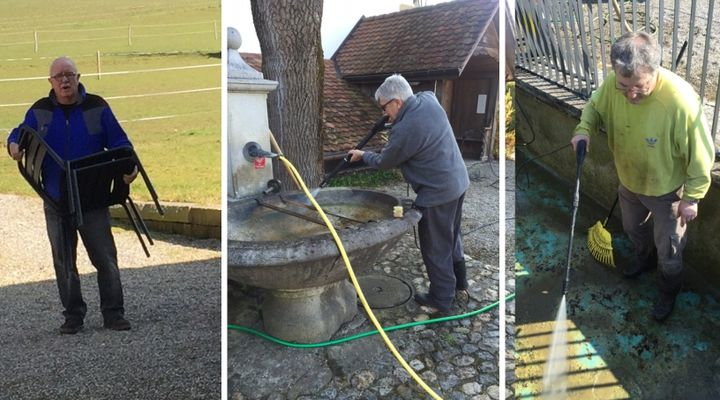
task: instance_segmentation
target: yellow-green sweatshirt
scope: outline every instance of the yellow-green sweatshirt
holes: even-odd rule
[[[699,97],[688,83],[670,71],[660,68],[657,85],[652,93],[638,104],[629,103],[622,92],[616,89],[615,73],[609,73],[602,85],[593,94],[583,110],[580,122],[574,134],[596,135],[601,124],[607,132],[609,148],[613,154],[616,168],[621,184],[634,193],[650,196],[657,196],[666,194],[684,185],[683,200],[698,200],[704,197],[711,183],[710,173],[714,160],[714,148],[706,119],[703,114]]]

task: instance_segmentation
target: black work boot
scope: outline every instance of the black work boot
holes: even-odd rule
[[[667,319],[670,315],[674,309],[675,301],[677,293],[669,293],[661,291],[658,299],[654,305],[652,312],[653,317],[656,321],[661,322]]]
[[[65,322],[60,328],[60,334],[75,334],[79,332],[79,331],[83,329],[84,324],[82,319],[74,318],[68,318]]]
[[[654,250],[647,259],[642,260],[638,257],[636,257],[634,262],[621,268],[621,271],[624,277],[629,279],[633,279],[641,275],[643,273],[655,269],[658,261],[657,252]]]
[[[668,267],[664,266],[658,274],[658,281],[659,295],[658,299],[654,305],[652,312],[652,316],[656,321],[661,322],[668,318],[672,312],[675,304],[676,296],[680,293],[682,285],[682,278],[680,273],[672,273],[668,274]]]
[[[465,261],[461,260],[453,264],[453,268],[456,279],[456,290],[461,291],[461,290],[465,291],[469,288],[468,282],[466,276],[466,268]]]
[[[446,314],[450,312],[450,307],[445,307],[440,304],[434,299],[430,293],[416,293],[414,297],[415,302],[423,306],[430,308],[432,313],[437,313]]]
[[[131,329],[131,325],[123,316],[119,316],[114,318],[106,318],[104,321],[104,328],[117,331],[123,331]]]

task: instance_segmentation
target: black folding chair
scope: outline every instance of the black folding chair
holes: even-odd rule
[[[45,141],[34,129],[24,125],[20,129],[20,148],[25,151],[23,158],[17,163],[20,173],[40,197],[60,214],[66,216],[73,229],[83,225],[83,213],[117,204],[123,207],[147,257],[151,256],[140,231],[145,234],[149,243],[153,245],[152,239],[145,223],[135,204],[129,196],[129,186],[123,180],[123,175],[131,173],[136,166],[144,181],[160,215],[165,215],[156,193],[135,151],[130,147],[121,147],[96,153],[73,160],[63,160],[49,147]],[[55,200],[47,193],[42,177],[42,166],[45,159],[58,165],[63,172],[66,184],[61,189],[60,200]]]

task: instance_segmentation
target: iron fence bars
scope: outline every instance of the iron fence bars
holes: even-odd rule
[[[590,0],[588,3],[588,35],[590,39],[590,52],[592,64],[593,84],[599,80],[598,75],[597,49],[596,44],[594,24],[593,25],[594,17],[594,11],[592,5],[592,1]],[[582,3],[578,3],[578,13],[582,16]],[[590,93],[593,90],[588,89]]]
[[[594,13],[585,14],[581,0],[536,2],[535,0],[518,0],[516,4],[518,17],[516,21],[518,32],[518,66],[553,82],[561,82],[561,85],[586,97],[591,93],[598,81],[597,47],[595,41]]]
[[[665,19],[664,10],[664,0],[659,0],[658,28],[658,41],[660,53],[660,64],[662,65],[663,61],[664,47],[664,42],[663,38],[664,30],[664,17]]]
[[[715,143],[716,134],[717,132],[718,118],[720,111],[720,73],[718,78],[715,101],[712,123],[711,134],[713,139],[713,143]],[[717,151],[717,145],[716,147],[716,153]]]
[[[578,29],[580,33],[580,46],[583,58],[582,59],[583,72],[585,76],[584,80],[586,93],[590,94],[592,92],[594,83],[596,80],[597,71],[594,53],[589,51],[587,43],[588,43],[588,36],[592,37],[594,31],[586,32],[584,18],[585,20],[584,14],[582,11],[582,0],[577,0],[573,5],[572,9],[575,14],[578,25]],[[591,16],[591,12],[587,13]]]
[[[695,20],[696,14],[697,0],[692,0],[691,9],[690,23],[690,27],[688,37],[688,44],[687,59],[685,76],[685,80],[690,81],[691,73],[692,62],[694,45],[695,29]]]
[[[676,73],[677,67],[677,38],[679,22],[680,18],[679,11],[679,6],[680,0],[675,0],[674,5],[674,9],[673,16],[674,14],[673,23],[672,42],[671,65],[671,70]],[[659,37],[660,40],[663,37]]]
[[[571,88],[575,89],[575,82],[571,78],[568,83],[568,79],[572,74],[569,72],[574,68],[572,65],[572,58],[567,57],[571,53],[570,46],[570,42],[566,34],[565,26],[562,22],[561,13],[559,9],[559,5],[553,2],[547,3],[550,8],[550,13],[553,23],[554,32],[555,32],[558,39],[560,54],[559,64],[561,67],[560,71],[563,77],[563,81],[566,88],[569,82]]]
[[[720,21],[715,0],[644,0],[644,8],[638,0],[516,0],[517,20],[517,67],[532,73],[572,92],[585,99],[600,85],[612,68],[610,59],[611,45],[617,38],[629,29],[643,30],[656,37],[660,48],[661,65],[679,74],[695,87],[706,105],[705,110],[709,120],[713,120],[712,135],[716,136],[720,127],[717,121],[720,116],[717,104],[718,91],[716,85],[720,85],[719,68],[714,68],[720,55],[717,42],[720,37],[715,21]]]
[[[706,77],[709,58],[708,56],[709,52],[713,18],[712,18],[714,10],[714,0],[710,0],[708,7],[708,15],[706,27],[706,36],[703,55],[703,64],[702,68],[701,77]],[[703,101],[705,100],[705,92],[706,80],[701,78],[700,83],[700,96]],[[718,101],[716,95],[716,103]]]
[[[597,0],[598,10],[598,27],[599,33],[600,51],[602,68],[603,76],[603,81],[607,75],[607,63],[606,56],[604,27],[605,23],[605,18],[604,13],[602,7],[602,0]],[[612,25],[610,23],[610,29],[612,29]],[[607,20],[610,22],[610,19]]]

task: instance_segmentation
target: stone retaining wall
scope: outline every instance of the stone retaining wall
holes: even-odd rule
[[[175,203],[161,202],[165,215],[159,215],[153,202],[135,202],[147,226],[151,230],[200,238],[208,238],[221,239],[221,207],[216,207],[185,203]],[[129,224],[125,211],[119,206],[114,206],[110,211],[113,218],[118,221]]]
[[[516,131],[518,147],[527,142],[526,149],[535,156],[550,152],[569,142],[572,136],[574,128],[578,124],[581,110],[585,103],[570,91],[558,88],[542,79],[527,73],[518,73],[517,78],[515,101],[521,105],[516,110]],[[714,243],[716,230],[720,229],[720,177],[715,172],[712,185],[709,192],[699,206],[699,217],[689,225],[689,239],[685,254],[685,260],[689,267],[687,273],[698,274],[715,287],[720,287],[720,269],[718,265],[720,258],[720,246]],[[581,191],[609,210],[616,195],[618,179],[605,136],[599,135],[593,139],[583,167]],[[569,147],[541,158],[540,162],[562,178],[571,181],[575,179],[575,168],[576,162],[574,153]],[[619,217],[619,207],[615,212],[615,216]]]

